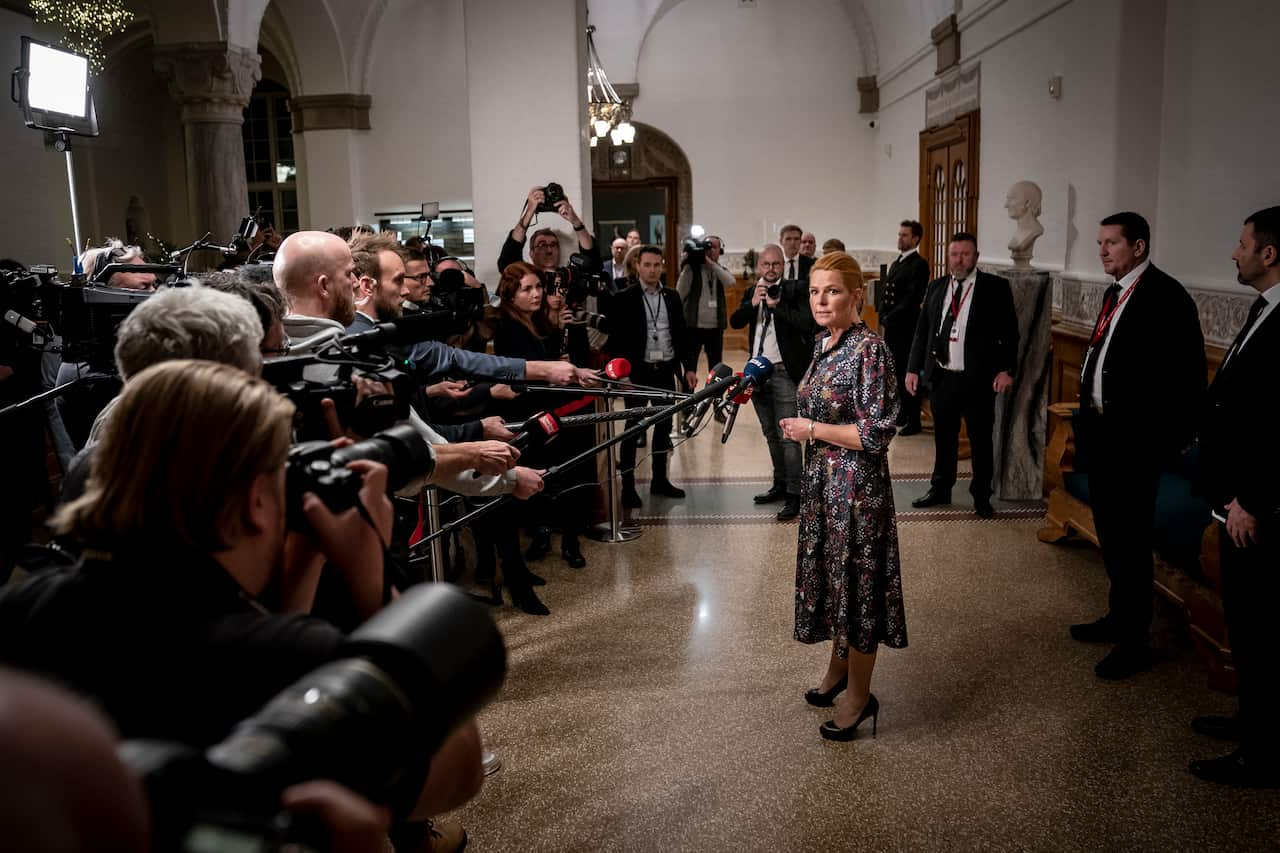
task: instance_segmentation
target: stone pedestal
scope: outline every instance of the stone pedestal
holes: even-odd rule
[[[997,397],[993,445],[995,461],[995,496],[1005,500],[1037,500],[1042,498],[1047,412],[1051,359],[1051,325],[1052,291],[1049,271],[1006,269],[992,270],[1010,281],[1019,329],[1018,366],[1013,385],[1007,393]]]
[[[155,70],[168,85],[170,93],[180,107],[185,139],[186,168],[191,218],[196,230],[192,240],[210,231],[214,241],[223,242],[235,234],[242,218],[249,213],[247,182],[241,129],[243,114],[256,83],[261,77],[260,58],[256,52],[225,43],[188,43],[172,45],[158,45],[155,50]]]

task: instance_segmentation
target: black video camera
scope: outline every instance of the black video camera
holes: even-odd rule
[[[706,238],[700,239],[689,237],[684,240],[682,247],[685,262],[692,267],[701,266],[705,261],[706,253],[711,247],[710,241]]]
[[[534,213],[557,212],[557,205],[567,199],[562,188],[558,183],[550,182],[545,186],[541,188],[544,194],[544,199],[536,209]]]
[[[388,471],[388,490],[394,493],[416,478],[429,476],[434,469],[434,459],[427,441],[412,423],[399,423],[375,434],[369,439],[336,449],[328,441],[318,440],[300,443],[290,449],[286,471],[286,491],[290,528],[301,530],[306,527],[302,514],[302,497],[308,492],[315,493],[335,515],[356,506],[362,482],[361,475],[347,468],[348,463],[358,460],[370,460],[384,464]]]
[[[564,295],[566,307],[575,312],[581,311],[587,297],[603,295],[609,291],[610,282],[600,274],[599,266],[589,254],[575,251],[570,257],[568,266],[540,272],[545,291],[549,293],[558,292]]]
[[[262,377],[295,404],[295,431],[300,440],[327,440],[329,436],[322,400],[332,399],[340,423],[360,435],[374,435],[409,417],[411,401],[419,383],[412,375],[400,369],[390,357],[381,356],[375,362],[335,346],[335,353],[326,349],[313,354],[275,358],[264,361]],[[391,385],[393,392],[391,396],[377,395],[364,397],[357,405],[358,390],[353,379],[354,374]]]
[[[425,584],[413,587],[351,634],[339,649],[337,659],[314,670],[277,695],[254,716],[239,723],[225,740],[202,753],[183,744],[143,740],[125,741],[119,748],[120,757],[143,778],[151,806],[154,849],[168,851],[333,849],[330,835],[313,821],[300,821],[280,812],[282,791],[291,785],[315,779],[330,779],[375,803],[388,805],[398,821],[409,816],[425,781],[431,759],[451,732],[492,699],[506,676],[506,651],[500,632],[485,609],[448,584]]]
[[[148,291],[131,290],[86,282],[81,276],[68,281],[60,280],[56,269],[50,266],[36,266],[27,271],[0,271],[0,309],[6,322],[28,337],[30,348],[60,353],[65,363],[87,362],[93,372],[115,373],[114,350],[117,329],[127,315],[152,294]],[[178,271],[174,265],[130,264],[108,264],[101,272],[100,280],[107,281],[114,272],[151,272],[167,275]]]
[[[428,311],[436,316],[438,327],[429,337],[434,340],[444,340],[450,336],[465,333],[469,326],[483,320],[485,304],[483,288],[467,286],[464,273],[456,269],[446,269],[431,274],[434,285],[427,307]]]

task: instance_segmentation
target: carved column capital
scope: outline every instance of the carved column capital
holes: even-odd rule
[[[156,46],[154,68],[161,78],[166,81],[171,95],[181,108],[181,117],[184,124],[201,122],[242,124],[243,110],[248,104],[255,85],[261,78],[261,58],[256,52],[225,43],[184,43]]]

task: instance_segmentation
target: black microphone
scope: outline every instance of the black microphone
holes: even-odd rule
[[[452,316],[450,311],[424,311],[406,315],[395,321],[376,324],[372,329],[344,336],[337,340],[341,345],[354,347],[380,345],[386,343],[407,345],[434,338],[432,333],[439,329],[440,322]]]
[[[519,449],[523,449],[528,446],[537,447],[542,447],[554,440],[559,434],[561,427],[561,420],[555,413],[543,411],[536,414],[523,424],[523,430],[510,440],[509,444]]]
[[[761,354],[749,360],[738,383],[727,395],[730,400],[725,424],[722,431],[721,442],[726,443],[734,425],[739,407],[750,399],[754,390],[769,379],[774,369],[772,363]]]
[[[711,407],[719,401],[708,398],[697,405],[687,417],[682,431],[686,437],[690,437],[698,430]],[[726,378],[734,374],[731,368],[723,362],[713,367],[705,384],[710,385],[716,380]]]

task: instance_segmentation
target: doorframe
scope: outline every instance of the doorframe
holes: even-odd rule
[[[593,218],[595,194],[603,190],[627,190],[660,188],[666,190],[665,218],[666,222],[666,245],[663,250],[668,284],[673,287],[678,274],[679,248],[679,234],[678,193],[680,182],[679,176],[669,175],[641,179],[619,180],[596,180],[592,181],[593,207]],[[608,258],[609,246],[601,246],[601,258]],[[596,235],[597,242],[602,239],[602,235]]]

